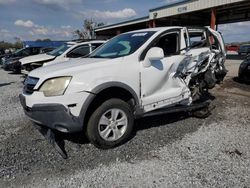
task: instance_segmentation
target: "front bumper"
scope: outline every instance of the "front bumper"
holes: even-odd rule
[[[21,93],[19,96],[21,104],[24,109],[25,114],[34,122],[42,126],[55,130],[66,133],[71,133],[78,132],[82,131],[83,127],[83,125],[79,118],[71,114],[69,109],[67,109],[64,105],[60,104],[53,103],[47,104],[36,104],[31,107],[31,108],[26,105],[26,101],[25,97]]]
[[[11,68],[9,64],[4,62],[2,65],[2,68],[6,71],[10,71],[10,67]]]
[[[16,72],[21,71],[21,66],[17,63],[8,63],[3,65],[4,70],[9,71],[15,71]]]
[[[17,72],[21,72],[21,62],[18,61],[18,62],[13,63],[11,69],[13,71]]]

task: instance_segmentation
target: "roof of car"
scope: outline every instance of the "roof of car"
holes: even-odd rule
[[[103,40],[93,40],[91,41],[84,42],[76,43],[75,44],[75,45],[79,45],[88,44],[100,43],[104,43],[107,41]]]
[[[66,42],[66,44],[73,45],[78,44],[76,42],[70,41],[68,42]]]
[[[182,28],[184,27],[176,26],[172,26],[168,27],[160,27],[150,28],[137,30],[128,32],[128,33],[141,32],[145,32],[154,31],[155,32],[162,31],[170,29],[175,29]]]

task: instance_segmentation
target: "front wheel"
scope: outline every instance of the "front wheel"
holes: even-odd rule
[[[132,111],[128,103],[119,99],[110,99],[101,104],[93,113],[90,118],[87,125],[87,136],[92,144],[99,148],[105,149],[112,148],[121,144],[127,141],[131,135],[133,129],[134,119]]]

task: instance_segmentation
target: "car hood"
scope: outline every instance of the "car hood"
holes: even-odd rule
[[[108,61],[111,59],[95,58],[81,58],[79,59],[71,60],[69,61],[56,64],[48,65],[34,70],[29,73],[29,76],[34,77],[43,78],[47,79],[48,78],[62,76],[72,75],[76,73],[82,73],[82,71],[94,68],[100,67],[102,66],[97,66],[97,64],[102,63],[106,61]]]
[[[20,59],[20,61],[22,64],[23,65],[24,65],[37,62],[45,61],[49,61],[55,59],[56,57],[51,55],[45,54],[37,54],[39,55],[34,55],[30,56]]]
[[[19,60],[21,57],[11,57],[13,58],[9,58],[5,59],[6,64],[7,63]]]

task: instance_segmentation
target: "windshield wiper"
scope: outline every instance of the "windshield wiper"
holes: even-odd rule
[[[89,56],[89,58],[103,58],[105,57],[99,56]]]

